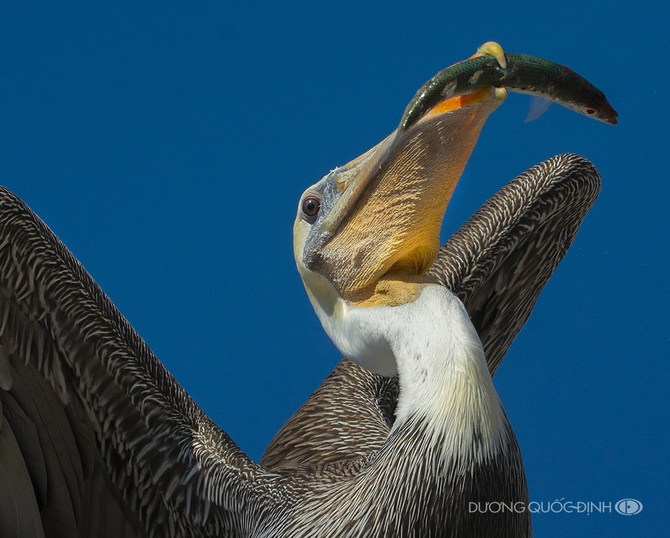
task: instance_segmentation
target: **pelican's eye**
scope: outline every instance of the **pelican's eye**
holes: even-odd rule
[[[320,199],[313,195],[309,195],[302,200],[301,211],[303,220],[304,220],[310,224],[314,223],[319,212],[321,205]]]

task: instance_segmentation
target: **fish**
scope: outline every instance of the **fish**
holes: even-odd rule
[[[604,93],[584,78],[568,67],[540,57],[514,53],[503,53],[499,45],[490,42],[480,47],[480,51],[486,50],[486,45],[492,45],[498,48],[499,54],[482,53],[457,63],[441,71],[422,86],[407,107],[402,117],[398,131],[404,131],[411,127],[428,111],[441,102],[451,98],[469,94],[489,86],[506,89],[512,92],[532,95],[531,111],[526,121],[539,117],[548,106],[536,106],[543,100],[550,100],[578,113],[611,125],[617,125],[618,114],[608,101]]]

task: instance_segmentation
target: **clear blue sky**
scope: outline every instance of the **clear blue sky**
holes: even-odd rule
[[[393,130],[413,93],[436,71],[468,56],[484,41],[495,39],[508,51],[539,55],[570,66],[604,90],[621,117],[618,127],[606,126],[555,106],[536,122],[523,124],[528,98],[514,94],[490,119],[449,207],[445,229],[452,231],[507,180],[543,159],[560,152],[577,152],[593,160],[603,175],[603,191],[564,262],[559,268],[494,380],[521,444],[533,501],[613,501],[631,496],[645,504],[642,514],[547,514],[534,517],[536,536],[641,536],[668,530],[670,495],[668,460],[670,329],[668,278],[668,82],[665,48],[670,13],[664,2],[630,4],[568,1],[557,4],[537,2],[490,3],[423,2],[411,9],[408,2],[248,3],[199,2],[197,7],[175,2],[94,2],[63,8],[28,2],[0,6],[0,182],[15,191],[38,213],[74,253],[190,394],[255,460],[274,434],[340,360],[337,352],[323,332],[306,298],[292,258],[291,230],[299,194],[329,171],[362,153]]]

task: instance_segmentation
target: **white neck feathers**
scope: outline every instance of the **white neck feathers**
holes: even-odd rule
[[[326,331],[345,357],[385,375],[393,375],[395,366],[399,374],[400,388],[394,430],[399,429],[411,419],[422,419],[434,434],[435,440],[442,439],[446,458],[463,456],[480,461],[488,459],[501,450],[507,441],[507,419],[489,374],[480,340],[462,303],[448,289],[438,285],[427,285],[415,301],[398,306],[381,306],[363,307],[349,306],[342,302],[335,315],[320,317]]]
[[[425,419],[436,436],[443,439],[447,457],[466,456],[468,460],[487,460],[500,451],[507,442],[507,419],[489,373],[480,340],[462,303],[450,292],[441,286],[428,286],[416,301],[407,305],[409,326],[393,346],[399,373],[400,393],[397,405],[394,429],[399,428],[413,417]]]

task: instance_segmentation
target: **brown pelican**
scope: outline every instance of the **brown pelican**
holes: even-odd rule
[[[493,198],[437,253],[437,236],[446,204],[488,115],[500,104],[500,94],[488,87],[452,108],[426,112],[411,130],[392,136],[350,164],[331,172],[301,197],[294,231],[296,262],[312,302],[327,332],[345,355],[384,375],[399,373],[399,395],[392,380],[344,362],[277,436],[260,465],[253,462],[189,398],[72,255],[24,204],[5,189],[0,194],[0,510],[0,532],[5,536],[306,536],[468,535],[525,536],[531,532],[528,513],[468,514],[469,501],[526,502],[527,494],[520,452],[490,377],[528,316],[541,289],[568,248],[599,189],[599,175],[589,162],[577,156],[559,156],[521,175]]]

